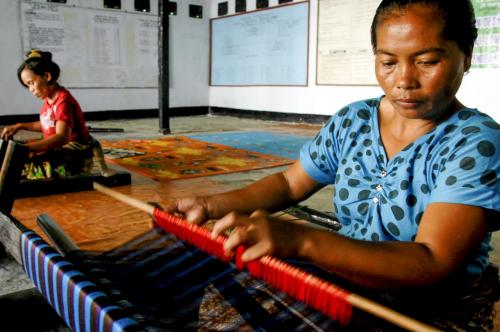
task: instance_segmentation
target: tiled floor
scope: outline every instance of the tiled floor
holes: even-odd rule
[[[195,116],[191,117],[180,117],[172,118],[170,122],[171,135],[181,135],[228,131],[250,131],[263,130],[277,132],[284,132],[292,134],[313,136],[320,127],[316,125],[298,124],[235,118],[224,116]],[[115,120],[89,122],[88,125],[95,130],[92,134],[99,139],[138,138],[153,138],[162,136],[159,131],[159,124],[157,119],[147,118],[149,119]],[[7,256],[6,258],[0,258],[0,295],[11,294],[21,290],[29,290],[33,287],[31,283],[25,276],[20,266]],[[232,187],[240,187],[282,168],[274,168],[249,172],[228,174],[211,177],[216,181],[222,184],[226,184]],[[332,207],[331,202],[332,188],[325,188],[307,200],[305,204],[315,209],[325,211],[331,211]],[[493,237],[493,244],[499,248],[493,251],[491,257],[494,262],[500,263],[500,236],[497,231]],[[97,131],[102,128],[124,128],[124,133],[109,133]],[[61,331],[61,326],[50,329],[44,328],[42,331]],[[2,304],[2,300],[0,296],[0,304]]]

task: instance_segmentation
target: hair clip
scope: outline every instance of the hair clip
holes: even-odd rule
[[[27,58],[29,59],[36,58],[41,58],[42,56],[39,52],[38,50],[34,49],[32,49],[28,54]]]

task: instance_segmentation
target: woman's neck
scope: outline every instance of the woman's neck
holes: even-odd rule
[[[59,84],[56,83],[50,86],[50,88],[49,93],[47,97],[47,100],[49,104],[53,104],[56,100],[59,94],[60,88]]]
[[[410,142],[427,133],[449,118],[453,114],[464,107],[456,98],[449,106],[446,111],[442,111],[431,118],[416,118],[414,119],[404,118],[394,111],[387,101],[385,109],[386,110],[379,113],[379,126],[390,131],[392,135],[400,140]]]
[[[431,119],[419,118],[412,119],[404,118],[394,111],[387,100],[382,100],[381,107],[379,114],[379,125],[381,137],[389,160],[402,149],[419,138],[432,130],[448,118],[454,113],[464,107],[458,100],[454,100],[446,111]]]

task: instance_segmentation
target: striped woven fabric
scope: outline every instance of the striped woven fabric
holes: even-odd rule
[[[187,330],[206,331],[226,330],[261,331],[330,331],[338,328],[338,323],[282,292],[277,291],[264,283],[249,276],[247,272],[237,270],[233,265],[225,263],[159,229],[154,229],[112,251],[93,256],[89,252],[86,258],[78,257],[79,268],[92,278],[109,297],[148,331],[183,331]]]
[[[32,231],[22,234],[22,253],[24,269],[36,286],[58,313],[74,331],[236,331],[380,331],[393,331],[395,326],[359,311],[348,327],[342,326],[337,322],[259,280],[254,279],[245,271],[239,271],[231,264],[225,263],[159,229],[154,229],[119,247],[105,253],[76,251],[63,257]],[[288,262],[326,279],[328,274],[306,262]]]
[[[56,311],[74,331],[142,331],[140,325],[133,319],[127,316],[121,308],[112,302],[108,296],[104,293],[92,282],[54,249],[35,233],[28,230],[21,235],[21,248],[23,267],[27,275]]]
[[[230,264],[224,263],[158,229],[154,229],[116,249],[105,253],[77,252],[63,257],[32,231],[24,232],[21,239],[21,248],[24,269],[36,286],[58,313],[74,331],[216,331],[220,330],[257,331],[400,331],[397,327],[357,309],[348,327],[342,326],[315,310],[258,280],[251,278],[246,271],[239,271]],[[422,320],[451,331],[469,331],[473,322],[476,330],[487,330],[492,324],[492,305],[498,298],[498,270],[494,269],[481,280],[472,282],[471,292],[450,296],[446,290],[438,292],[435,288],[399,298],[386,294],[371,294],[373,298],[399,308],[403,312],[418,314]],[[307,263],[288,262],[329,281],[329,274]],[[484,312],[473,308],[472,312],[483,316],[471,318],[469,312],[460,305],[447,309],[450,301],[454,304],[463,302],[485,308]],[[341,280],[334,278],[331,282],[342,286]]]

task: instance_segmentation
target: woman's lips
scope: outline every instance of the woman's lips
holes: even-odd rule
[[[396,99],[397,104],[404,108],[413,108],[417,107],[422,103],[418,100],[414,99],[408,99],[405,98],[401,99]]]

